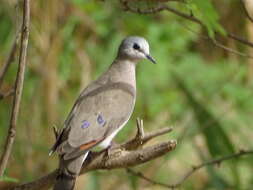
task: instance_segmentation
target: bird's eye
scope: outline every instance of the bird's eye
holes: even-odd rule
[[[140,47],[138,44],[134,43],[133,48],[137,50],[141,48]]]

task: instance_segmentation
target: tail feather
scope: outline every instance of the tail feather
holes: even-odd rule
[[[88,154],[88,150],[86,153],[78,157],[68,160],[64,160],[64,156],[60,158],[59,174],[58,174],[53,190],[73,190],[75,185],[76,178],[79,174],[82,167],[82,165]]]
[[[67,175],[63,173],[61,174],[57,177],[56,182],[54,186],[54,189],[52,190],[73,190],[75,185],[76,177],[72,177]]]

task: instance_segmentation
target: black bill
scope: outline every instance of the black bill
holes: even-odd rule
[[[146,58],[152,62],[152,63],[156,64],[156,62],[153,57],[149,56],[151,55],[146,55]]]

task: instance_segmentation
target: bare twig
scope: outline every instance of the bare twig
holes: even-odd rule
[[[145,176],[143,173],[135,171],[132,169],[128,168],[126,169],[127,173],[128,173],[132,175],[136,176],[145,180],[150,183],[154,185],[159,185],[159,186],[171,189],[176,188],[172,185],[171,185],[164,183],[156,181]]]
[[[4,99],[5,98],[13,95],[14,93],[14,89],[9,89],[11,90],[6,91],[8,92],[0,93],[0,100]]]
[[[253,48],[253,43],[247,40],[232,33],[227,33],[227,36],[232,39],[246,45]]]
[[[202,168],[210,165],[214,165],[218,164],[219,165],[224,161],[230,160],[236,158],[246,155],[253,154],[253,150],[246,151],[242,150],[239,151],[239,152],[229,155],[222,157],[218,159],[216,159],[209,161],[203,163],[192,167],[192,169],[187,172],[186,173],[178,182],[173,185],[176,187],[180,186],[187,178],[188,178],[195,172]]]
[[[15,55],[17,48],[20,37],[20,30],[17,34],[15,39],[12,45],[10,53],[0,72],[0,88],[1,88],[3,81],[4,78],[9,68],[9,67],[14,60],[15,59]]]
[[[6,139],[3,152],[1,156],[0,165],[0,177],[2,176],[4,172],[7,165],[12,148],[13,143],[15,138],[16,128],[16,126],[19,110],[21,98],[23,87],[24,76],[26,64],[26,60],[28,41],[29,33],[30,11],[30,0],[24,0],[23,13],[23,19],[21,35],[21,43],[19,59],[19,64],[15,85],[15,91],[13,103],[12,108],[10,123],[8,133],[8,135]]]
[[[207,166],[214,165],[220,165],[222,162],[240,157],[246,155],[253,154],[253,150],[246,151],[244,150],[240,150],[239,152],[216,159],[209,161],[203,163],[192,167],[189,171],[185,173],[181,179],[177,182],[173,184],[169,184],[158,182],[145,176],[145,175],[140,172],[137,172],[133,170],[128,168],[127,171],[127,172],[131,174],[139,177],[155,185],[158,185],[167,188],[172,189],[180,187],[191,175],[200,169]]]
[[[163,135],[172,131],[172,128],[164,128],[157,130],[153,132],[151,132],[145,135],[144,133],[143,126],[143,120],[137,118],[137,132],[136,136],[132,139],[120,145],[120,148],[122,148],[126,150],[134,150],[142,146],[149,141],[154,138],[158,136],[159,136]]]
[[[185,13],[179,11],[175,9],[164,4],[160,5],[159,5],[156,7],[147,9],[143,9],[143,10],[138,8],[134,8],[130,6],[127,0],[122,0],[121,3],[123,6],[124,10],[129,11],[134,13],[143,14],[153,14],[164,11],[168,11],[173,13],[179,16],[201,25],[204,26],[204,25],[200,20],[196,18],[192,15],[189,15]]]
[[[154,138],[158,136],[160,136],[168,133],[172,131],[173,129],[174,128],[165,127],[167,128],[163,128],[156,130],[158,131],[151,132],[146,134],[142,140],[143,143],[145,143]]]
[[[253,56],[247,54],[236,50],[226,46],[220,43],[216,40],[214,40],[210,39],[214,45],[229,52],[230,53],[244,57],[248,58],[253,59]]]
[[[143,120],[139,118],[138,117],[136,121],[137,129],[136,139],[140,139],[139,140],[143,139],[145,135],[144,132],[143,124]]]

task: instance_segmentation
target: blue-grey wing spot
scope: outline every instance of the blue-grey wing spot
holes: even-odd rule
[[[86,120],[84,120],[80,123],[82,123],[81,126],[82,129],[88,128],[90,125],[90,123]]]
[[[107,123],[106,122],[103,118],[102,115],[99,114],[97,118],[97,120],[98,124],[103,126]]]

